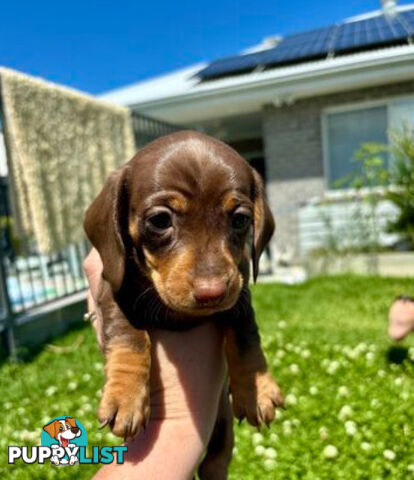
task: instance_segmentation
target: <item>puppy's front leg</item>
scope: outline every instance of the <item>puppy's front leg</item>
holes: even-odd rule
[[[226,355],[229,368],[231,397],[234,415],[239,419],[247,418],[248,422],[256,427],[264,423],[269,424],[275,417],[275,407],[283,406],[283,396],[272,375],[268,370],[265,358],[261,348],[259,335],[252,306],[250,304],[250,294],[242,311],[243,312],[226,331]]]
[[[145,427],[148,421],[150,412],[149,399],[149,383],[151,359],[150,352],[150,339],[147,331],[135,329],[128,321],[114,300],[108,288],[104,289],[99,303],[102,311],[105,341],[104,350],[106,361],[105,371],[106,375],[106,381],[103,392],[98,413],[99,419],[103,425],[108,424],[115,435],[125,438],[130,438],[136,435],[142,427]]]

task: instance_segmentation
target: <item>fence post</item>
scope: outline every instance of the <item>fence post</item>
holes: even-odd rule
[[[17,361],[17,355],[15,331],[15,317],[11,299],[7,283],[7,274],[5,266],[5,259],[1,243],[0,246],[0,292],[4,304],[6,316],[6,346],[10,357],[12,361]],[[5,125],[3,113],[2,90],[2,80],[0,74],[0,127],[3,131],[4,145],[5,143],[6,160],[8,160],[10,154],[9,151],[9,146],[6,137],[4,133]]]
[[[12,361],[17,361],[16,344],[14,322],[15,317],[14,314],[11,300],[7,283],[7,275],[4,263],[4,255],[1,245],[0,248],[0,290],[2,295],[5,309],[6,317],[6,335],[7,349]]]

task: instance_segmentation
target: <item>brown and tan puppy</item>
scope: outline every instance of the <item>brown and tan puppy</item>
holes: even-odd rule
[[[138,152],[134,158],[109,177],[103,189],[87,211],[84,226],[89,239],[102,258],[104,284],[99,302],[102,311],[106,362],[106,382],[99,410],[100,421],[109,424],[114,434],[128,438],[136,435],[149,419],[150,339],[146,328],[186,329],[206,321],[216,321],[225,331],[233,413],[239,419],[245,418],[254,426],[273,421],[275,407],[282,404],[282,394],[268,370],[261,347],[248,287],[250,260],[253,265],[253,276],[257,276],[259,258],[274,232],[274,220],[264,197],[263,185],[259,176],[238,153],[224,143],[197,132],[183,131],[156,140]],[[209,456],[217,455],[217,436],[227,436],[227,446],[233,441],[228,424],[226,432],[214,431]],[[228,419],[228,395],[223,394],[219,415]],[[207,472],[202,478],[211,478]]]

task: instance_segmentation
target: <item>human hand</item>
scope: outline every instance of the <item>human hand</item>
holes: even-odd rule
[[[391,339],[396,340],[401,340],[414,330],[414,300],[409,297],[402,296],[394,301],[390,308],[389,315],[389,328],[388,332]]]
[[[147,428],[136,437],[126,443],[128,450],[123,465],[112,464],[103,467],[97,474],[95,478],[100,480],[112,478],[121,479],[133,479],[182,480],[191,478],[203,454],[210,438],[216,418],[219,399],[225,382],[225,366],[223,346],[223,333],[210,321],[200,326],[184,332],[176,332],[157,330],[150,331],[152,346],[151,391],[151,417]],[[88,299],[88,311],[96,311],[97,315],[93,323],[100,345],[103,341],[102,328],[102,319],[95,305],[95,300],[98,296],[101,283],[102,263],[97,251],[93,249],[86,259],[84,265],[90,288]]]

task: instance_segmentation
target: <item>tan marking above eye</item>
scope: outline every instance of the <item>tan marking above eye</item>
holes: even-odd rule
[[[251,203],[249,199],[246,198],[248,197],[241,198],[233,193],[229,193],[224,196],[224,197],[222,201],[223,209],[227,212],[232,212],[237,206],[241,204],[246,207],[248,208]]]
[[[185,213],[188,207],[188,205],[187,201],[183,196],[179,195],[174,195],[166,200],[167,205],[173,210],[179,213]]]

